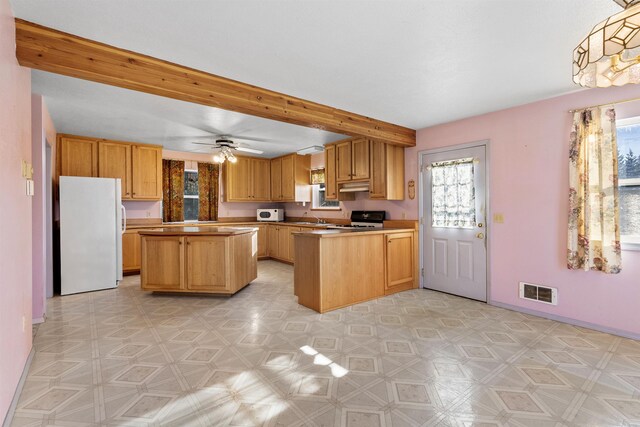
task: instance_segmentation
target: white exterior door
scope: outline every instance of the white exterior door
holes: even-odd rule
[[[487,300],[486,209],[486,177],[485,144],[475,147],[455,149],[423,154],[421,158],[422,179],[423,221],[422,242],[423,251],[424,287],[482,301]]]

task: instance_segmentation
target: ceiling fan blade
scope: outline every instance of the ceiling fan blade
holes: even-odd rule
[[[205,142],[191,142],[192,144],[203,145],[215,147],[220,145],[214,142],[207,143]]]
[[[265,153],[263,151],[249,148],[241,147],[234,147],[235,150],[244,152],[257,154],[261,154]]]

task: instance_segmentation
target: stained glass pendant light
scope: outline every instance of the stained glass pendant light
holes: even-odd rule
[[[587,36],[574,51],[573,60],[573,79],[575,83],[587,87],[599,87],[620,86],[631,83],[640,83],[640,0],[613,0],[625,9],[595,26]]]

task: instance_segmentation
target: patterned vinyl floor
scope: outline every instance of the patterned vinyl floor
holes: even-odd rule
[[[640,425],[640,342],[542,319],[435,292],[417,289],[322,315],[298,305],[292,293],[292,267],[271,261],[259,263],[259,279],[232,298],[158,295],[139,291],[139,276],[128,277],[118,289],[50,299],[47,322],[39,326],[34,340],[35,354],[12,426],[340,426],[608,426]]]

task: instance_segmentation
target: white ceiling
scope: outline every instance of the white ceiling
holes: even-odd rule
[[[571,51],[595,24],[621,9],[611,0],[243,0],[137,0],[59,0],[52,2],[32,0],[12,0],[14,12],[18,17],[61,30],[259,86],[416,129],[546,98],[578,89],[571,81]],[[181,103],[148,100],[138,105],[139,94],[120,90],[110,92],[103,88],[34,72],[34,87],[46,94],[55,122],[63,128],[101,123],[100,129],[109,129],[109,118],[125,114],[89,98],[99,94],[124,109],[135,105],[139,113],[128,121],[119,116],[118,127],[145,135],[157,132],[165,135],[186,136],[184,126],[227,133],[241,133],[246,128],[261,132],[252,135],[275,140],[288,124],[266,129],[250,120],[235,128],[226,128],[224,121],[234,122],[236,115]],[[69,104],[85,96],[83,111]],[[84,119],[62,118],[74,112]],[[336,135],[321,135],[320,139],[337,139]],[[90,112],[104,114],[92,120]]]
[[[35,70],[32,73],[32,92],[43,95],[57,132],[112,139],[163,145],[167,149],[200,153],[214,152],[209,146],[192,144],[192,142],[211,142],[215,136],[226,135],[244,146],[264,151],[263,157],[274,157],[314,145],[320,145],[346,137],[342,135],[305,127],[297,126],[158,96]]]

